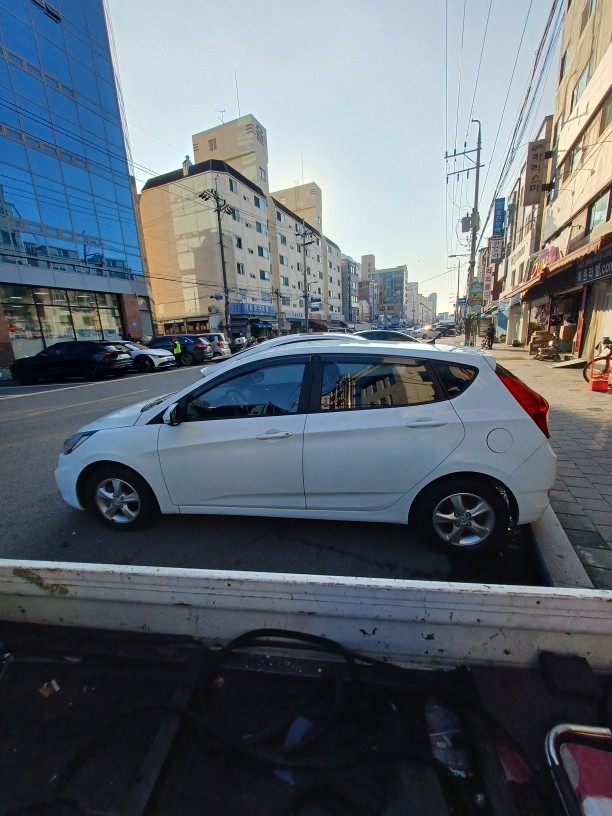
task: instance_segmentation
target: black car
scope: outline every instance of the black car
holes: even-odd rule
[[[356,332],[355,335],[372,340],[400,342],[415,342],[419,343],[423,342],[420,338],[399,330],[383,329],[374,329]],[[433,340],[429,340],[428,343],[433,344]]]
[[[209,361],[213,359],[214,355],[213,347],[206,337],[200,335],[188,334],[178,334],[176,335],[164,335],[154,338],[146,343],[149,348],[153,348],[170,350],[174,353],[178,365],[187,366]],[[176,340],[180,341],[181,353],[177,354],[174,350]]]
[[[22,385],[36,384],[39,380],[61,380],[71,377],[83,377],[94,380],[101,379],[104,375],[124,376],[132,365],[131,355],[119,346],[115,346],[111,341],[62,341],[49,346],[34,356],[17,359],[10,366],[11,376]]]

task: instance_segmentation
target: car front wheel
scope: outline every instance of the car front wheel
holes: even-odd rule
[[[95,470],[89,477],[86,487],[86,499],[88,508],[106,525],[116,530],[123,531],[140,529],[151,523],[159,514],[159,507],[153,492],[144,479],[132,470],[121,465],[106,465]]]
[[[145,355],[141,355],[136,358],[135,363],[135,367],[138,372],[143,373],[148,373],[152,372],[155,366],[151,358]]]
[[[434,484],[418,498],[413,516],[418,529],[426,533],[431,540],[441,545],[449,552],[466,555],[488,549],[499,543],[507,532],[510,522],[510,514],[507,502],[498,489],[482,480],[466,478],[450,478]]]

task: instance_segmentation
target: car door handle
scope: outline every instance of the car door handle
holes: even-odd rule
[[[270,431],[256,436],[257,439],[265,440],[272,439],[283,439],[292,437],[294,435],[290,432]]]
[[[406,427],[413,428],[422,428],[437,427],[441,427],[448,424],[446,420],[426,419],[418,419],[414,421],[406,424]]]

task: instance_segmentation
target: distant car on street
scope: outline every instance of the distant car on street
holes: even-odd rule
[[[33,356],[17,359],[10,366],[11,376],[21,385],[31,385],[43,380],[60,381],[67,378],[80,377],[95,380],[111,375],[118,377],[126,374],[132,366],[132,357],[121,345],[108,341],[62,341],[49,346]]]
[[[548,442],[548,403],[481,349],[412,343],[360,341],[333,342],[313,338],[299,342],[255,347],[208,368],[208,374],[180,390],[117,411],[84,426],[65,441],[54,476],[66,503],[91,512],[116,531],[137,529],[153,522],[161,514],[211,514],[412,524],[451,553],[473,554],[504,541],[510,524],[528,524],[540,518],[548,506],[548,494],[555,480],[556,458]],[[213,477],[193,478],[204,471]]]
[[[232,353],[229,343],[224,333],[218,332],[208,332],[203,335],[210,343],[212,347],[214,356],[217,357],[230,357]]]
[[[147,342],[146,347],[153,349],[164,349],[173,353],[176,359],[177,364],[183,366],[190,366],[196,364],[213,360],[214,356],[212,345],[204,336],[188,334],[178,334],[174,335],[165,335],[159,336]],[[175,354],[174,351],[175,342],[177,338],[181,346],[181,354]]]
[[[123,341],[120,343],[116,343],[117,347],[124,348],[130,355],[133,361],[133,369],[140,373],[146,373],[165,368],[173,367],[177,364],[175,356],[172,351],[166,349],[156,348],[150,348],[145,345],[131,341]]]

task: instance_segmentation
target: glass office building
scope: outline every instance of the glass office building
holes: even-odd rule
[[[0,0],[0,369],[16,357],[31,354],[59,339],[112,339],[153,333],[135,210],[135,189],[128,162],[122,117],[102,0]]]

